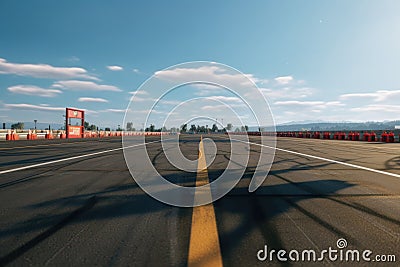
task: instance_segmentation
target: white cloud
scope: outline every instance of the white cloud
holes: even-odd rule
[[[228,106],[222,105],[206,105],[201,107],[201,110],[208,111],[221,111],[228,108],[226,107]]]
[[[57,88],[61,88],[70,90],[87,91],[108,91],[121,92],[122,90],[115,86],[111,85],[103,85],[95,83],[91,81],[68,80],[67,80],[65,81],[59,81],[52,85],[53,87]]]
[[[285,87],[283,88],[273,88],[275,89],[269,88],[260,88],[261,92],[269,99],[294,99],[305,98],[310,96],[314,94],[315,90],[315,89],[307,87],[302,87],[298,88],[294,87]]]
[[[274,105],[277,106],[282,106],[301,107],[306,107],[319,108],[323,109],[327,107],[332,107],[336,106],[337,107],[346,105],[338,101],[327,101],[329,102],[321,101],[302,101],[292,100],[290,101],[278,101],[274,102]]]
[[[140,73],[139,69],[135,68],[131,70],[135,73]]]
[[[159,103],[161,105],[175,105],[175,106],[180,104],[182,101],[174,100],[160,100]]]
[[[234,73],[229,73],[224,69],[217,66],[202,66],[197,68],[178,68],[159,71],[155,72],[155,77],[162,80],[178,82],[197,81],[202,81],[211,82],[229,87],[234,86],[254,86],[252,82],[258,82],[259,80],[251,74],[245,74],[245,75]],[[192,86],[204,87],[205,86],[210,87],[217,89],[222,89],[215,86],[209,86],[206,84],[198,84]]]
[[[88,73],[85,69],[77,67],[57,67],[46,64],[29,64],[11,63],[0,57],[0,74],[12,74],[22,76],[28,76],[36,78],[62,79],[84,79],[99,80],[98,78],[93,76]]]
[[[107,109],[106,112],[121,113],[125,113],[126,111],[126,109]]]
[[[108,100],[101,98],[84,97],[83,97],[81,97],[77,100],[80,102],[104,102],[102,103],[110,102]]]
[[[240,98],[236,97],[228,96],[211,96],[206,98],[209,99],[225,102],[236,102],[243,103],[243,102]]]
[[[133,91],[129,92],[129,94],[136,95],[148,95],[149,93],[145,91],[141,90],[136,90],[138,91]]]
[[[4,104],[4,107],[8,109],[13,109],[30,110],[49,111],[65,111],[65,107],[55,107],[49,106],[45,104],[37,105],[28,104],[24,103],[20,103],[22,104]]]
[[[289,101],[278,101],[274,102],[274,105],[279,106],[313,106],[322,105],[326,102],[320,101],[300,101],[293,100]]]
[[[375,93],[353,93],[349,94],[343,94],[339,96],[339,99],[346,100],[354,98],[376,98],[377,96],[377,94]]]
[[[106,67],[108,68],[108,69],[112,71],[122,71],[123,69],[123,67],[116,65],[111,65]]]
[[[292,80],[293,82],[293,77],[291,76],[282,76],[278,77],[274,78],[274,79],[278,84],[283,85],[290,83]]]
[[[358,112],[377,112],[377,111],[381,112],[400,113],[400,106],[396,105],[369,105],[365,106],[353,108],[352,107],[351,111]]]
[[[62,93],[62,91],[55,89],[47,89],[32,85],[15,85],[17,86],[12,86],[7,88],[7,90],[13,93],[19,94],[30,95],[45,97],[54,97],[61,93]]]
[[[400,90],[379,90],[375,92],[361,93],[353,93],[340,95],[339,99],[346,100],[361,98],[372,98],[373,101],[377,102],[381,102],[385,101],[392,100],[395,98],[400,98]]]

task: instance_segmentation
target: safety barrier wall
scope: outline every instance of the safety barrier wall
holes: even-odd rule
[[[280,137],[305,138],[311,139],[340,140],[358,141],[391,143],[400,142],[400,131],[338,131],[334,132],[328,131],[286,131],[282,132],[275,132],[277,133],[269,132],[230,132],[225,134],[236,135],[263,136],[275,136]]]
[[[21,140],[26,140],[49,139],[66,139],[66,133],[63,131],[47,131],[49,130],[43,131],[30,131],[32,130],[25,131],[7,130],[0,132],[0,140],[12,141]],[[84,134],[84,138],[99,138],[112,137],[133,136],[137,136],[141,135],[148,136],[156,136],[178,134],[180,133],[160,132],[141,132],[119,131],[86,131]]]
[[[329,131],[323,132],[316,131],[314,132],[308,131],[302,132],[304,131],[295,132],[292,131],[288,132],[276,132],[277,137],[282,137],[305,138],[325,139],[340,140],[358,141],[375,142],[379,142],[390,143],[399,142],[400,138],[400,134],[393,131],[345,131],[327,132]]]

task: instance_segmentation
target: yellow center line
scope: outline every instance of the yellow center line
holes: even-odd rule
[[[191,231],[189,249],[188,262],[188,266],[192,267],[195,266],[223,266],[222,261],[215,215],[213,203],[193,208]],[[196,187],[197,187],[209,184],[209,180],[202,138],[199,145],[199,154]],[[208,194],[211,199],[211,191],[209,187]],[[198,193],[196,190],[195,199],[195,204]]]

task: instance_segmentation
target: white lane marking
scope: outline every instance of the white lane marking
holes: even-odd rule
[[[96,140],[87,140],[89,141],[84,141],[70,142],[56,143],[46,144],[30,145],[24,146],[10,147],[6,147],[0,148],[0,150],[10,150],[14,149],[29,148],[41,147],[54,146],[64,145],[68,144],[85,143],[89,142],[93,142]],[[111,140],[109,139],[104,139],[107,140]],[[39,140],[43,140],[45,139],[41,139]]]
[[[0,171],[0,175],[3,174],[29,169],[33,168],[52,164],[71,160],[87,157],[102,154],[116,151],[124,149],[124,147],[120,147],[122,148],[118,148],[107,150],[82,155],[76,156],[45,162],[26,166]],[[161,140],[158,140],[149,142],[143,144],[143,143],[125,147],[126,148],[130,148],[152,143],[161,142]]]
[[[389,172],[374,169],[362,166],[344,162],[339,161],[316,156],[302,153],[289,150],[280,148],[276,148],[269,146],[255,143],[251,142],[248,142],[232,138],[231,140],[239,141],[239,142],[252,144],[255,145],[277,150],[280,151],[289,153],[302,156],[316,159],[329,162],[338,164],[350,167],[364,170],[377,173],[386,175],[398,178],[400,178],[400,174],[397,174]]]
[[[317,139],[308,139],[302,138],[304,139],[299,139],[303,142],[311,143],[314,142],[319,142],[323,144],[330,144],[334,143],[337,144],[345,144],[347,147],[352,146],[356,147],[360,147],[368,149],[373,148],[371,149],[386,150],[393,150],[398,151],[400,150],[399,143],[380,143],[382,142],[376,143],[372,143],[364,141],[355,141],[347,140]],[[279,137],[277,138],[288,140],[298,140],[298,138],[283,137]],[[395,146],[399,146],[399,147],[382,147],[387,144],[393,145]],[[358,142],[364,142],[365,144],[364,145],[356,144]],[[368,144],[368,147],[366,147],[365,143],[366,144]],[[383,146],[379,146],[379,145],[383,145]]]

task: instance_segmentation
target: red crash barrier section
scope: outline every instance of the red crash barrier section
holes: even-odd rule
[[[54,139],[54,138],[53,134],[49,131],[45,134],[45,139]]]
[[[356,132],[350,132],[348,135],[348,140],[355,141],[359,141],[360,139],[360,133]]]
[[[8,133],[6,135],[6,140],[11,140],[9,141],[15,140],[19,140],[19,135],[14,131],[8,131]]]
[[[393,132],[387,133],[388,132],[383,132],[381,136],[381,141],[383,142],[390,143],[394,142],[394,134]]]
[[[276,137],[287,137],[308,138],[321,139],[321,134],[323,139],[329,139],[333,138],[335,140],[343,140],[358,141],[362,140],[368,142],[377,142],[379,141],[389,143],[393,143],[397,140],[393,131],[389,132],[385,131],[379,136],[374,132],[364,132],[362,135],[358,132],[349,132],[346,136],[346,132],[336,132],[331,136],[331,132],[325,132],[321,133],[317,131],[315,132],[276,132]],[[400,140],[400,134],[399,136],[399,142]]]
[[[37,134],[32,132],[31,131],[30,129],[27,135],[27,140],[33,140],[37,139]]]
[[[320,139],[320,133],[318,132],[314,132],[312,136],[312,138],[316,139]]]
[[[345,140],[346,138],[346,134],[343,132],[335,132],[334,134],[334,138],[332,139],[337,140]]]
[[[376,142],[377,140],[376,133],[375,132],[371,132],[368,137],[368,142]]]

